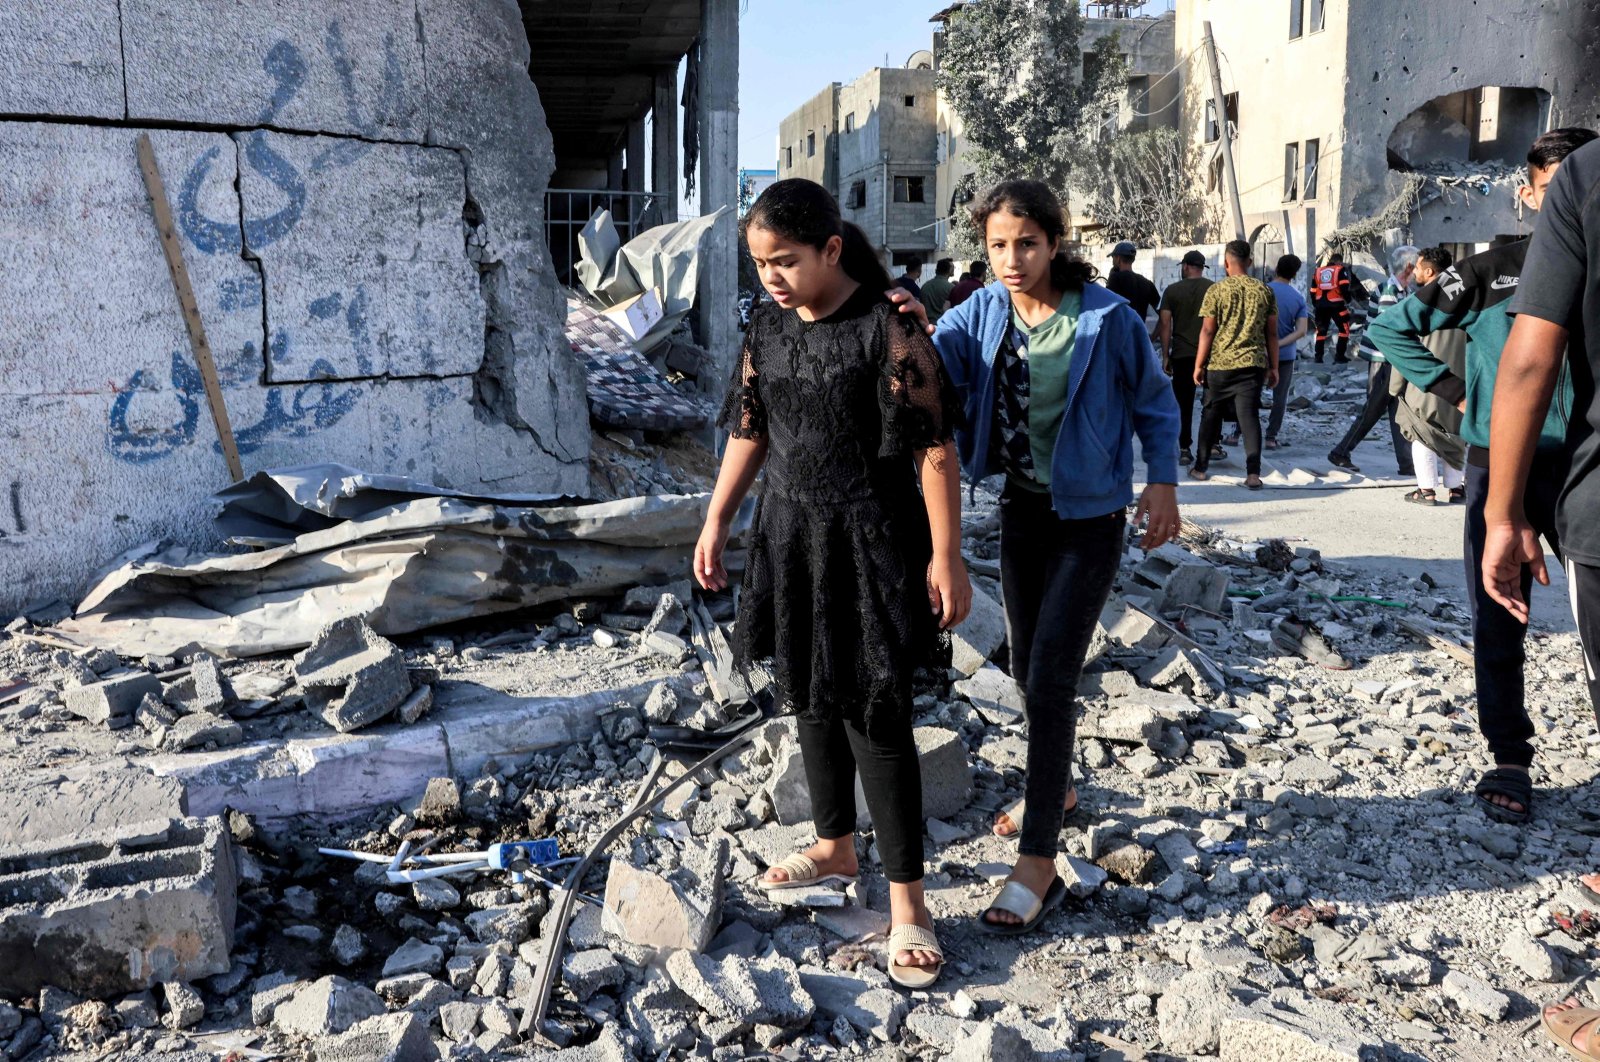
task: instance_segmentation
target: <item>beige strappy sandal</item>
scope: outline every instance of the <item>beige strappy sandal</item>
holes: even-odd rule
[[[1547,1034],[1562,1050],[1583,1062],[1595,1062],[1600,1059],[1600,1046],[1595,1043],[1595,1034],[1591,1033],[1590,1047],[1587,1051],[1581,1050],[1575,1046],[1574,1040],[1584,1028],[1600,1023],[1600,1011],[1588,1008],[1575,1007],[1553,1013],[1546,1012],[1541,1015],[1541,1022]]]
[[[820,874],[816,862],[805,855],[797,853],[786,858],[771,868],[787,872],[787,881],[771,882],[764,878],[758,879],[757,884],[762,891],[768,892],[836,883],[844,885],[854,884],[857,880],[856,876],[839,874]]]
[[[926,989],[938,980],[944,966],[944,954],[933,931],[913,923],[908,923],[893,928],[889,934],[887,972],[890,979],[896,984],[912,990]],[[895,959],[902,951],[928,951],[937,954],[940,960],[937,964],[930,966],[914,965],[910,966],[898,964]]]

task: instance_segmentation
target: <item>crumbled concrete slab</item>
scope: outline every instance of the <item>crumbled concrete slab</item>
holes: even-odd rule
[[[885,976],[876,981],[857,975],[808,966],[799,969],[800,984],[815,1002],[818,1014],[829,1020],[843,1016],[859,1032],[889,1043],[897,1034],[909,1008],[905,996],[891,988]]]
[[[28,995],[50,982],[87,995],[106,996],[141,990],[163,982],[188,981],[229,971],[234,926],[236,881],[232,847],[222,818],[159,821],[45,843],[0,846],[0,996]],[[61,955],[73,955],[71,965],[58,962]]]
[[[669,876],[648,869],[632,867],[625,859],[611,860],[604,900],[603,924],[607,931],[630,943],[653,948],[676,948],[699,952],[705,950],[717,932],[721,919],[724,865],[727,858],[727,841],[722,838],[687,852],[683,867]]]
[[[204,1017],[205,1006],[200,994],[188,985],[181,982],[166,982],[162,985],[167,1011],[163,1021],[168,1027],[177,1030],[186,1029],[196,1024]]]
[[[1001,604],[975,585],[972,589],[972,606],[967,618],[951,632],[951,667],[970,677],[978,672],[999,649],[1006,639],[1005,613]]]
[[[330,975],[302,987],[290,998],[277,1004],[271,1020],[275,1028],[284,1033],[307,1037],[320,1037],[343,1033],[363,1020],[386,1013],[387,1009],[381,997],[371,989],[336,975]]]
[[[340,1034],[319,1040],[316,1045],[317,1062],[436,1062],[440,1055],[429,1034],[426,1020],[409,1010],[366,1018]]]
[[[1384,1057],[1382,1045],[1365,1040],[1330,1006],[1312,1007],[1313,1000],[1304,1000],[1300,1007],[1274,1006],[1270,1000],[1263,1000],[1236,1011],[1223,1020],[1219,1035],[1219,1062],[1374,1062]]]
[[[402,653],[388,640],[375,633],[361,616],[339,619],[322,630],[313,645],[294,658],[295,671],[309,709],[343,734],[383,719],[411,695],[411,684]]]

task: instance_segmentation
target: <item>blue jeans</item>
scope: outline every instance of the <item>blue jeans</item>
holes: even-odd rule
[[[1124,509],[1089,519],[1063,520],[1054,513],[1049,496],[1008,484],[1000,500],[1001,575],[1012,676],[1024,692],[1028,738],[1024,821],[1020,825],[1019,851],[1025,855],[1052,858],[1057,854],[1065,800],[1071,785],[1079,681],[1098,618],[1107,601],[1123,550],[1126,516]]]

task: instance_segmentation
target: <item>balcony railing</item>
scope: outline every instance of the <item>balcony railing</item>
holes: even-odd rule
[[[618,191],[598,189],[552,189],[546,192],[546,236],[557,278],[564,284],[572,286],[577,284],[576,266],[581,257],[577,236],[597,210],[608,209],[624,244],[640,233],[665,221],[664,196],[655,193]]]

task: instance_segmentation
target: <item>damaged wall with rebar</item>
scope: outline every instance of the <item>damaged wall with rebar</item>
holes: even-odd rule
[[[548,262],[541,212],[553,155],[538,94],[528,75],[528,42],[515,0],[299,0],[220,5],[203,0],[20,0],[0,6],[0,321],[0,611],[79,591],[93,570],[132,545],[160,537],[205,544],[209,496],[229,479],[135,157],[135,139],[150,132],[246,471],[327,459],[469,489],[580,491],[587,486],[588,425],[582,372],[561,336],[562,301]]]

